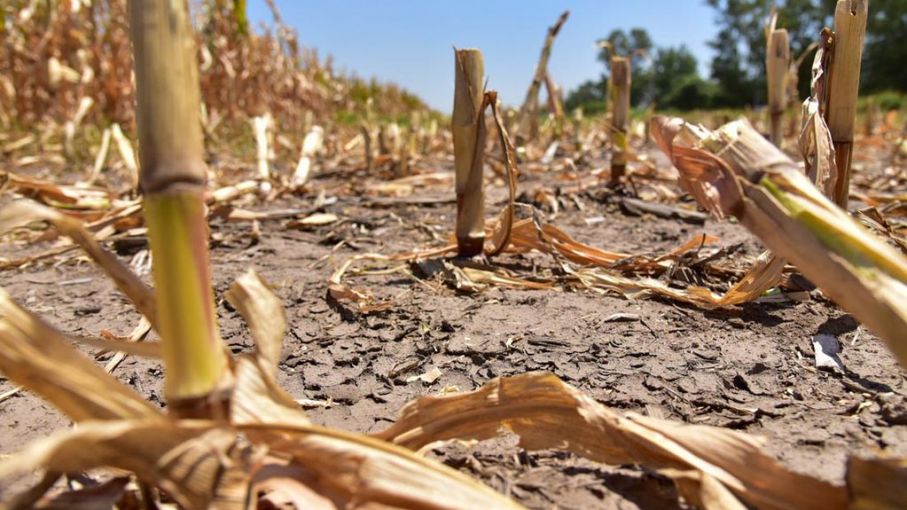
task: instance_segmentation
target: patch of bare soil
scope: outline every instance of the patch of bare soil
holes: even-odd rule
[[[392,422],[403,404],[417,397],[445,391],[474,389],[495,377],[548,370],[610,407],[686,422],[729,427],[766,437],[768,450],[793,469],[841,483],[846,455],[856,453],[907,455],[907,381],[883,343],[815,291],[806,302],[755,303],[713,312],[661,299],[630,299],[583,290],[517,290],[494,288],[470,295],[399,273],[353,278],[395,304],[389,311],[362,316],[327,297],[327,281],[336,266],[352,255],[370,252],[389,254],[441,243],[453,228],[454,204],[382,201],[379,206],[366,198],[341,196],[321,209],[341,218],[337,223],[306,230],[288,229],[286,219],[262,221],[259,235],[250,224],[213,219],[211,248],[222,337],[233,353],[251,350],[252,341],[238,314],[220,298],[234,278],[251,266],[274,285],[288,312],[290,326],[280,364],[280,384],[305,405],[315,422],[362,432],[378,431]],[[478,444],[455,444],[429,452],[446,463],[474,476],[532,508],[676,508],[678,499],[670,481],[634,466],[603,466],[561,452],[523,452],[512,437]],[[140,318],[101,272],[73,253],[0,273],[0,282],[17,300],[64,331],[86,335],[128,335]],[[722,246],[739,246],[724,262],[743,270],[762,249],[741,226],[707,220],[702,226],[678,220],[627,214],[610,194],[595,189],[566,200],[552,222],[579,240],[603,248],[635,254],[660,254],[703,232],[720,237]],[[28,442],[67,426],[69,421],[35,397],[24,392],[0,403],[0,453],[9,454]],[[129,356],[114,374],[154,402],[162,403],[162,372],[160,364]],[[844,374],[814,369],[812,337],[819,332],[835,335],[843,347]],[[493,262],[525,274],[550,264],[543,255],[502,255]],[[144,241],[140,239],[115,243],[118,254],[148,276]],[[27,246],[0,244],[0,257],[20,257],[49,249],[51,241]],[[311,198],[282,198],[282,202],[248,206],[256,210],[306,206]],[[340,170],[321,174],[316,187],[362,177]],[[520,183],[526,190],[539,183],[557,187],[542,173]],[[0,395],[13,387],[0,381]],[[90,352],[103,362],[111,355]],[[504,198],[499,188],[490,202]]]

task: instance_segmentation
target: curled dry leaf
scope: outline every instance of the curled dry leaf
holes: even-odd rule
[[[286,456],[293,469],[292,478],[306,487],[306,492],[312,491],[331,501],[333,505],[324,508],[444,509],[482,508],[491,510],[520,509],[520,505],[482,484],[436,461],[428,459],[409,450],[364,436],[314,426],[304,427],[249,426],[240,428],[253,442],[266,444],[275,455]]]
[[[761,443],[754,437],[730,430],[704,426],[679,424],[630,413],[622,415],[605,407],[552,375],[535,373],[508,378],[498,378],[473,392],[439,397],[424,397],[405,406],[398,422],[375,437],[416,450],[438,441],[454,440],[481,440],[496,437],[505,429],[519,436],[521,446],[531,450],[553,448],[564,449],[589,459],[614,465],[638,464],[655,469],[670,468],[701,473],[701,477],[713,479],[742,500],[759,508],[772,509],[842,509],[846,507],[847,494],[845,488],[790,471],[761,451]]]
[[[516,165],[515,151],[511,140],[501,119],[497,97],[497,92],[487,92],[485,102],[490,105],[493,117],[496,124],[500,144],[502,148],[507,175],[508,195],[508,202],[500,213],[495,223],[491,226],[490,243],[485,249],[486,256],[497,255],[509,245],[514,221],[518,172]]]
[[[0,478],[37,469],[50,468],[60,473],[76,473],[103,467],[121,469],[133,473],[143,482],[152,483],[167,493],[177,504],[188,509],[204,509],[218,503],[217,508],[244,509],[245,483],[247,476],[241,470],[249,465],[249,446],[238,441],[236,432],[207,421],[146,419],[137,420],[93,421],[82,423],[77,429],[61,432],[31,444],[18,454],[0,464]]]
[[[351,305],[358,313],[365,314],[381,312],[389,309],[393,306],[393,302],[379,300],[369,293],[350,287],[342,282],[343,277],[356,261],[363,260],[389,261],[391,258],[378,254],[364,254],[352,257],[344,262],[331,276],[328,285],[328,295],[337,302]]]
[[[102,210],[111,207],[112,197],[110,192],[102,188],[62,185],[4,171],[0,173],[0,186],[4,185],[8,186],[24,196],[32,197],[45,203],[51,205],[73,209],[81,209]]]
[[[835,162],[835,151],[832,137],[824,117],[824,109],[828,88],[828,68],[831,54],[830,49],[827,45],[821,45],[817,50],[812,68],[811,89],[811,96],[804,101],[801,111],[803,121],[798,141],[798,146],[804,158],[806,173],[814,184],[823,191],[826,196],[833,196],[834,190],[834,184],[837,178],[837,168]]]
[[[235,378],[231,406],[231,423],[235,425],[264,424],[293,425],[309,425],[309,420],[297,402],[277,385],[275,377],[269,370],[265,360],[259,357],[243,356],[236,359],[233,372]]]
[[[304,229],[310,229],[319,226],[327,225],[335,222],[339,219],[335,214],[329,213],[315,213],[299,220],[292,220],[287,223],[287,228]]]

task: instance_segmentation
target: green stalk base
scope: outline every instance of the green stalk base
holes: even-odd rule
[[[153,271],[163,358],[165,367],[165,393],[167,400],[175,402],[206,398],[217,390],[226,372],[227,360],[217,328],[207,244],[208,237],[202,189],[193,187],[147,196],[144,201],[144,210],[153,260]]]

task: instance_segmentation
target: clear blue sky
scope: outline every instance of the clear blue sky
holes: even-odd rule
[[[297,29],[302,45],[318,49],[320,55],[332,55],[338,69],[354,72],[360,76],[395,82],[420,96],[435,108],[445,111],[452,107],[454,65],[451,47],[478,47],[484,52],[490,89],[498,90],[505,104],[520,105],[530,81],[547,29],[566,8],[572,13],[554,44],[549,69],[556,82],[566,90],[600,74],[601,66],[596,60],[595,41],[616,28],[629,29],[637,26],[647,29],[657,46],[687,45],[699,60],[700,71],[706,74],[712,54],[706,43],[716,32],[714,11],[701,0],[578,0],[571,1],[509,0],[276,0],[285,22]],[[271,15],[263,0],[249,0],[249,18],[257,27],[260,21],[271,22]]]

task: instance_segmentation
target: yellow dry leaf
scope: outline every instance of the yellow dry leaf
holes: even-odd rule
[[[287,324],[286,314],[281,301],[270,289],[267,282],[259,275],[251,269],[236,279],[224,296],[227,300],[242,316],[248,325],[255,343],[257,355],[270,370],[272,374],[276,372]]]
[[[132,390],[122,384],[95,363],[77,351],[64,335],[15,303],[6,291],[0,288],[0,371],[11,380],[37,393],[75,421],[124,419],[162,417],[161,412]]]
[[[507,378],[499,378],[472,392],[438,397],[424,397],[405,406],[398,422],[375,437],[416,450],[430,443],[454,439],[481,440],[496,437],[504,428],[518,435],[522,447],[532,450],[553,448],[564,449],[589,459],[614,465],[638,464],[654,469],[669,468],[698,471],[715,479],[741,499],[759,508],[774,509],[844,509],[847,496],[845,488],[790,471],[761,451],[761,442],[752,436],[716,427],[680,424],[629,413],[623,415],[609,409],[550,374],[535,373]]]

